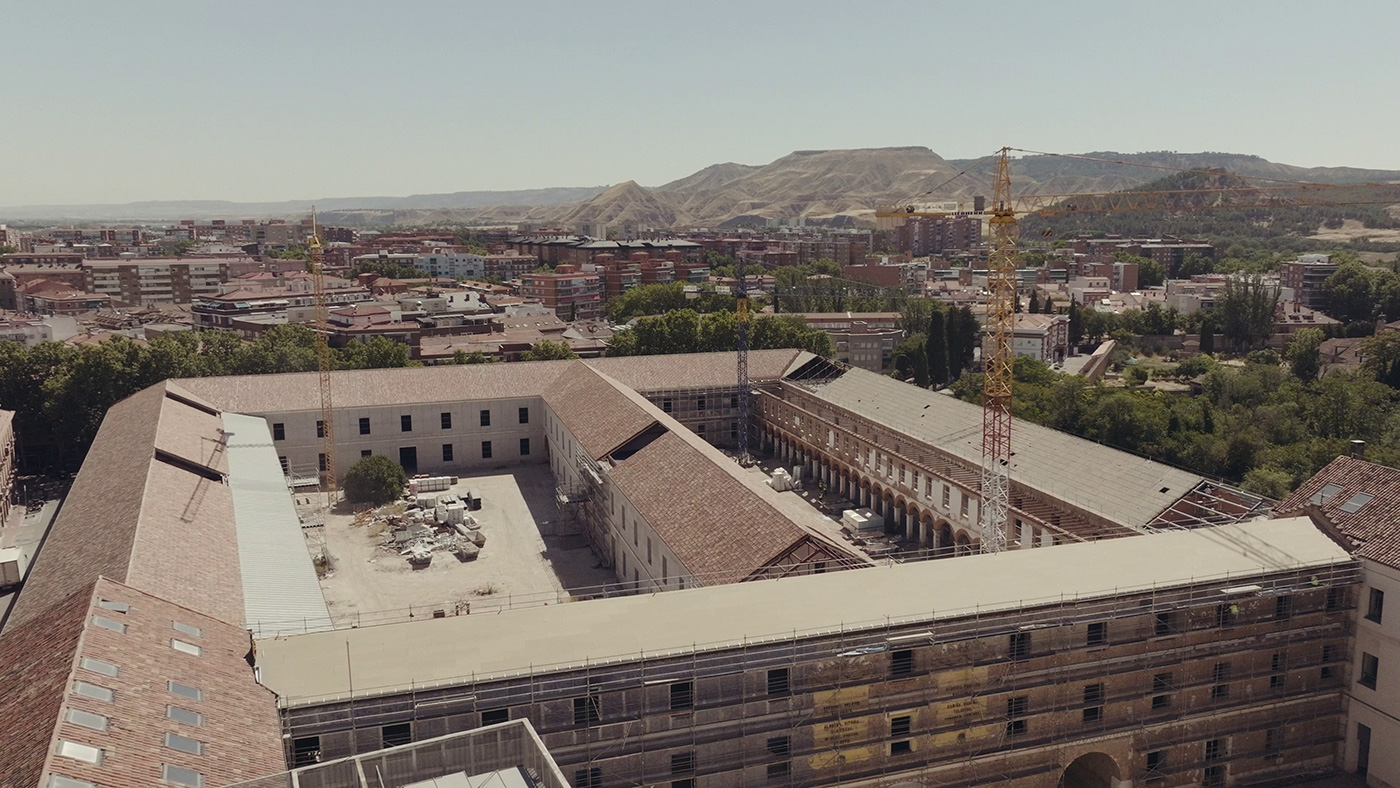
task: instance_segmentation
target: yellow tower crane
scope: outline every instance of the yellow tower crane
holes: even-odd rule
[[[325,290],[322,246],[318,231],[315,213],[313,208],[312,221],[312,232],[307,242],[313,285],[314,309],[320,394],[322,417],[318,426],[323,442],[321,468],[327,509],[334,505],[338,487],[334,430],[334,412],[332,391],[329,311]]]

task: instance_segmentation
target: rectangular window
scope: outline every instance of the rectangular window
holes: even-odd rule
[[[273,437],[274,441],[285,440],[285,427],[283,423],[274,423],[272,426]]]
[[[693,751],[677,753],[671,754],[671,774],[682,774],[694,771],[695,765],[695,760]]]
[[[1165,636],[1173,634],[1176,631],[1174,626],[1171,612],[1160,612],[1155,615],[1154,632],[1154,636]]]
[[[1082,712],[1082,722],[1087,723],[1099,722],[1103,716],[1103,703],[1105,695],[1105,687],[1102,683],[1086,685],[1083,690],[1083,699],[1085,706]]]
[[[768,737],[766,745],[768,753],[781,757],[785,757],[789,755],[791,751],[791,741],[790,736],[784,736]]]
[[[1171,700],[1171,695],[1156,695],[1152,697],[1151,708],[1154,711],[1164,711],[1170,709],[1172,705]]]
[[[398,724],[381,726],[381,733],[382,747],[386,748],[405,745],[412,743],[412,736],[411,723],[402,723]]]
[[[1028,696],[1008,697],[1007,704],[1007,714],[1008,720],[1006,728],[1006,735],[1024,735],[1027,731],[1027,722],[1024,718],[1028,713]]]
[[[573,703],[573,720],[575,725],[583,725],[597,723],[600,719],[600,698],[596,694],[580,698],[574,698]]]
[[[1210,788],[1217,786],[1221,786],[1225,784],[1225,769],[1224,765],[1215,764],[1205,768],[1203,778],[1203,786]]]
[[[324,422],[321,420],[316,420],[316,438],[325,438],[324,427]]]
[[[94,765],[102,765],[105,759],[105,754],[103,749],[89,745],[61,739],[57,751],[58,755]]]
[[[895,651],[891,653],[890,674],[896,677],[913,675],[914,667],[913,651],[909,649]]]
[[[662,398],[662,411],[668,414],[672,413],[673,409],[673,400],[670,398]]]
[[[168,732],[165,735],[164,745],[168,748],[195,755],[203,755],[203,742],[195,739]]]
[[[168,687],[170,693],[196,701],[202,701],[202,690],[170,680]]]
[[[452,425],[452,414],[449,412],[442,412],[440,415],[440,424],[442,429],[451,429]]]
[[[1008,655],[1010,659],[1015,660],[1025,659],[1029,656],[1031,649],[1031,635],[1027,632],[1014,633],[1009,636]]]
[[[93,616],[92,621],[96,626],[120,633],[126,633],[126,624],[101,616]]]
[[[449,443],[445,444],[442,444],[442,462],[453,462],[453,444]]]
[[[120,671],[117,665],[101,660],[83,657],[80,661],[80,668],[110,677],[117,677]]]
[[[1293,600],[1291,595],[1283,595],[1275,598],[1275,607],[1274,616],[1275,620],[1290,620],[1292,613],[1292,604]]]
[[[412,432],[412,416],[409,414],[401,415],[401,432]]]
[[[672,683],[669,687],[669,709],[673,710],[693,709],[694,689],[693,681]]]
[[[481,457],[484,459],[488,459],[492,457],[492,445],[491,441],[483,441],[481,444]]]
[[[790,691],[790,669],[786,668],[768,669],[767,676],[767,694],[771,696],[787,695]]]
[[[520,407],[518,410],[518,420],[520,424],[530,424],[529,411],[529,407]]]
[[[891,737],[899,737],[908,736],[912,729],[912,715],[902,715],[890,718],[891,733]]]
[[[1376,689],[1378,674],[1378,659],[1376,656],[1363,652],[1362,658],[1361,673],[1358,681],[1361,685],[1372,689]]]
[[[1329,612],[1337,610],[1342,606],[1344,598],[1342,587],[1328,587],[1325,605],[1325,610]]]
[[[1335,662],[1335,650],[1333,645],[1324,645],[1322,649],[1321,658],[1322,665],[1319,678],[1326,680],[1334,677],[1334,670],[1329,663]]]
[[[362,457],[367,457],[372,455],[372,450],[368,449],[362,449],[360,455]]]
[[[950,508],[950,487],[947,485],[943,485],[942,490],[942,506],[945,510]]]
[[[196,712],[176,706],[167,705],[167,718],[189,725],[203,727],[203,719],[202,715]]]
[[[108,688],[80,681],[76,681],[73,688],[74,692],[79,695],[96,700],[109,703],[113,702],[114,698],[114,691]]]
[[[1384,597],[1384,593],[1381,589],[1371,588],[1369,592],[1369,596],[1367,612],[1365,618],[1375,623],[1381,623],[1382,619]]]
[[[510,721],[510,712],[508,708],[483,710],[481,713],[481,723],[483,726],[503,723]]]
[[[491,424],[491,415],[489,410],[484,409],[479,411],[479,422],[481,427],[489,427]]]
[[[1265,733],[1265,751],[1272,757],[1278,756],[1284,750],[1284,731],[1282,727],[1267,729]]]
[[[791,761],[782,761],[775,763],[771,763],[767,765],[766,770],[767,779],[771,781],[785,779],[789,777],[791,770]]]
[[[1217,604],[1215,620],[1216,626],[1220,628],[1227,628],[1234,625],[1236,617],[1237,611],[1236,607],[1232,604],[1228,603]]]
[[[362,417],[358,419],[359,434],[363,435],[367,435],[371,434],[370,421],[369,417]]]
[[[91,729],[104,732],[109,730],[109,720],[105,716],[76,709],[67,709],[65,716],[65,720],[70,723]]]
[[[171,639],[170,644],[173,649],[189,655],[198,656],[202,656],[202,650],[200,646],[176,639]]]
[[[1219,760],[1224,754],[1224,742],[1220,739],[1207,740],[1205,744],[1204,759],[1207,761]]]
[[[188,636],[197,638],[202,637],[202,631],[200,628],[177,621],[172,621],[172,629]]]
[[[293,739],[293,755],[291,764],[293,768],[312,765],[321,762],[321,748],[319,736],[307,736]]]
[[[51,774],[46,788],[99,788],[95,784],[82,780],[70,778],[55,774]]]
[[[1101,646],[1107,644],[1107,622],[1093,622],[1088,625],[1087,636],[1087,646]]]
[[[1147,753],[1146,757],[1147,777],[1150,780],[1163,778],[1162,772],[1166,762],[1165,751],[1153,751]]]
[[[1212,680],[1217,683],[1230,680],[1232,670],[1232,665],[1228,662],[1218,662],[1213,665],[1212,676]]]
[[[739,407],[738,399],[738,395],[731,395],[730,400],[730,408],[735,409]]]
[[[321,472],[327,472],[327,457],[325,453],[318,453],[318,470]]]
[[[702,412],[706,410],[706,397],[702,395],[696,398],[696,402],[697,410]]]
[[[194,770],[179,766],[168,764],[162,764],[162,778],[168,782],[192,788],[204,788],[204,778],[202,774]]]
[[[597,767],[593,767],[576,770],[573,784],[574,788],[602,788],[602,784],[601,769]]]
[[[519,452],[520,456],[530,456],[530,438],[519,438]]]

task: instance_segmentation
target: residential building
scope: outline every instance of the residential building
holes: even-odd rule
[[[603,297],[602,282],[597,274],[583,273],[577,266],[566,264],[557,267],[554,273],[532,273],[522,276],[521,294],[526,297],[537,299],[564,321],[599,319],[603,313]]]
[[[898,248],[917,257],[923,257],[967,250],[982,245],[982,219],[976,216],[964,215],[926,216],[906,218],[897,229]]]
[[[894,349],[905,337],[900,312],[839,313],[805,313],[801,315],[808,325],[822,330],[830,336],[837,360],[864,369],[879,373],[891,370]]]
[[[1326,304],[1322,285],[1328,277],[1337,271],[1340,266],[1330,262],[1330,256],[1325,254],[1309,254],[1300,256],[1297,260],[1280,263],[1280,277],[1283,287],[1291,289],[1296,301],[1306,307],[1312,309],[1322,309]]]
[[[39,315],[75,315],[111,308],[112,300],[108,295],[90,293],[62,283],[39,279],[31,281],[20,287],[16,294],[18,311]]]
[[[236,276],[259,270],[259,263],[251,258],[155,258],[138,260],[86,260],[82,265],[87,274],[86,290],[108,296],[115,302],[133,305],[157,303],[191,303],[198,298],[217,294],[221,284]]]
[[[1015,317],[1012,350],[1014,356],[1028,357],[1051,364],[1062,362],[1069,354],[1069,317],[1065,314],[1039,314],[1017,313]],[[984,330],[983,349],[984,358],[990,355],[990,337]]]

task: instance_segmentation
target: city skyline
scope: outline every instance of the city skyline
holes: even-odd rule
[[[141,14],[96,4],[15,8],[10,29],[50,32],[19,37],[0,56],[12,78],[0,89],[8,114],[0,138],[11,159],[0,190],[0,206],[172,200],[263,201],[602,185],[632,180],[653,187],[723,161],[762,165],[795,150],[923,145],[946,158],[977,158],[1005,144],[1054,152],[1178,150],[1246,153],[1293,165],[1400,169],[1400,153],[1379,143],[1400,118],[1396,104],[1378,99],[1400,74],[1395,58],[1376,57],[1400,11],[1382,2],[1350,6],[1346,17],[1303,3],[1177,4],[1166,10],[1121,9],[1105,3],[1079,3],[1072,12],[1012,3],[998,18],[982,6],[939,4],[902,8],[887,18],[861,18],[839,3],[715,4],[685,9],[622,2],[582,9],[554,2],[481,9],[431,2],[391,10],[363,2],[324,8],[243,3],[234,15],[211,5],[143,4]],[[1000,70],[1010,74],[1005,89],[993,84]]]

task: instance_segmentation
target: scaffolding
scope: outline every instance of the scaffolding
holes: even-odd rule
[[[1162,588],[1112,590],[1091,598],[1028,599],[1015,609],[936,611],[899,620],[881,619],[656,652],[612,655],[573,664],[535,664],[497,675],[474,675],[403,689],[360,688],[350,696],[281,699],[285,738],[342,736],[336,747],[370,746],[375,727],[410,722],[427,737],[477,726],[485,713],[529,716],[566,774],[589,778],[599,768],[602,786],[641,786],[722,774],[728,784],[808,786],[908,781],[951,786],[1013,780],[1062,769],[1057,753],[1074,742],[1128,739],[1133,752],[1171,752],[1155,769],[1178,782],[1196,782],[1215,761],[1250,774],[1298,775],[1328,762],[1339,739],[1349,614],[1361,570],[1346,560],[1329,566],[1197,579]],[[1229,738],[1227,754],[1186,753],[1203,742]],[[1126,779],[1146,778],[1144,763],[1119,763]],[[1171,696],[1164,708],[1154,698]]]

